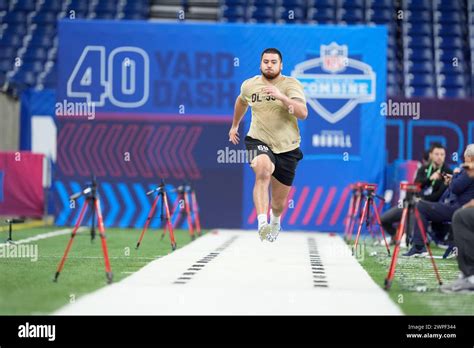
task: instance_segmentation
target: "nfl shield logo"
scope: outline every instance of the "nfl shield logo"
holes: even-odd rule
[[[335,73],[344,71],[346,68],[348,60],[347,61],[348,54],[347,45],[339,45],[333,41],[330,45],[321,45],[322,69],[330,73]]]

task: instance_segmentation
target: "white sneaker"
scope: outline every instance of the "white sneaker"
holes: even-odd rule
[[[269,234],[268,233],[266,239],[270,242],[275,242],[281,230],[281,228],[280,224],[270,224],[271,228],[271,230]]]
[[[264,224],[266,225],[262,225],[258,231],[261,241],[264,241],[271,232],[271,228],[269,224]]]

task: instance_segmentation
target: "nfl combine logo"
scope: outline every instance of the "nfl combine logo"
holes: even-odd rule
[[[328,45],[321,45],[320,50],[321,57],[308,60],[296,65],[291,75],[299,80],[304,87],[305,93],[308,103],[315,112],[328,122],[334,124],[346,117],[358,104],[376,101],[375,100],[376,75],[371,66],[365,63],[355,59],[349,58],[347,45],[341,45],[334,42]],[[335,110],[327,105],[336,100],[342,102],[340,107]]]
[[[348,57],[347,46],[340,46],[334,43],[328,45],[321,45],[321,49],[322,69],[323,70],[330,73],[336,73],[344,71],[348,63]]]

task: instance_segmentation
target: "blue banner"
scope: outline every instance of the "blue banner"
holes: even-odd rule
[[[107,184],[104,194],[114,195],[107,201],[114,216],[122,217],[132,205],[135,209],[126,221],[118,218],[105,220],[111,225],[126,224],[139,227],[143,220],[141,209],[144,205],[137,190],[157,182],[161,177],[175,186],[188,179],[197,187],[204,226],[209,227],[256,227],[252,200],[253,174],[248,164],[220,160],[219,154],[243,149],[243,143],[236,147],[229,143],[227,134],[231,123],[234,103],[244,80],[260,73],[259,69],[261,52],[267,47],[277,47],[283,54],[283,74],[296,77],[303,83],[308,102],[309,115],[307,120],[299,122],[302,138],[301,148],[306,157],[300,163],[283,223],[286,229],[339,230],[348,200],[347,184],[361,179],[383,185],[383,167],[385,152],[385,120],[380,114],[380,104],[385,98],[386,29],[382,27],[342,27],[338,26],[219,24],[170,24],[135,21],[95,21],[65,20],[59,22],[58,84],[56,110],[59,126],[58,148],[59,186],[62,190],[89,178],[92,172]],[[63,201],[64,209],[58,212],[64,225],[73,222],[74,213],[68,213],[68,203]],[[250,113],[245,117],[241,135],[249,128]]]

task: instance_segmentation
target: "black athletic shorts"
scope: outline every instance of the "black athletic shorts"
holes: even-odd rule
[[[261,154],[265,154],[269,156],[270,159],[275,166],[275,169],[272,175],[280,182],[285,185],[290,186],[292,185],[295,175],[297,164],[303,158],[303,154],[299,147],[291,151],[282,153],[274,154],[266,144],[259,140],[246,136],[245,139],[245,143],[247,151],[251,151],[251,154],[257,156]]]

